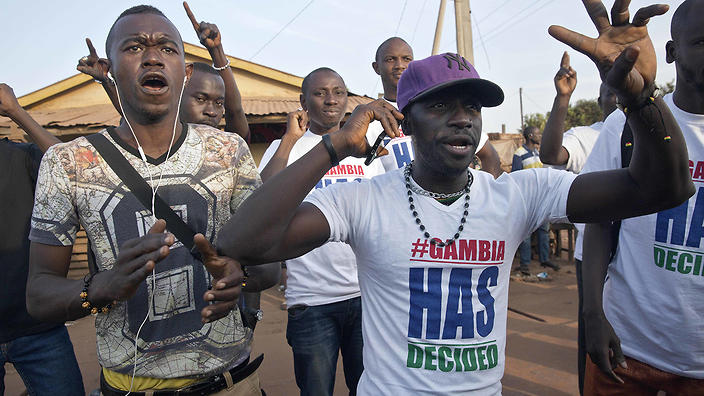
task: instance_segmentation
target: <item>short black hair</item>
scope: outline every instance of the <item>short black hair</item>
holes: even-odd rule
[[[105,47],[106,51],[106,55],[109,59],[110,55],[110,50],[113,39],[113,31],[118,21],[122,18],[129,15],[142,14],[151,14],[160,16],[169,19],[160,10],[155,7],[148,5],[138,5],[127,9],[120,14],[113,24],[110,29],[107,37]],[[182,40],[181,41],[182,48],[183,47]],[[180,32],[179,37],[180,39]]]
[[[310,81],[310,78],[315,74],[319,72],[323,72],[324,71],[333,73],[337,75],[343,83],[344,86],[345,84],[344,79],[334,70],[328,67],[321,67],[312,71],[307,75],[304,78],[302,82],[301,89],[303,95],[306,95]]]
[[[535,130],[539,131],[539,129],[538,127],[529,125],[524,128],[522,133],[524,137],[528,138],[527,137],[531,132]]]
[[[203,62],[192,62],[194,72],[198,72],[210,74],[214,75],[218,77],[221,77],[218,72],[218,71],[214,69],[211,65]]]
[[[394,37],[389,38],[380,44],[376,51],[375,56],[375,61],[377,61],[378,62],[383,50],[389,43],[395,40],[400,40],[410,48],[411,48],[409,44],[403,39],[399,37],[394,36]]]
[[[680,32],[686,23],[690,13],[691,13],[691,9],[698,0],[686,0],[678,7],[673,15],[671,22],[671,36],[673,41],[677,41],[679,37]],[[699,20],[696,16],[697,20]]]

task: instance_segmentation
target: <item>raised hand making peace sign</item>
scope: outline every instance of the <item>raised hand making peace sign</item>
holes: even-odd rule
[[[652,92],[656,73],[656,55],[646,25],[651,17],[664,14],[670,7],[665,4],[657,4],[639,9],[631,22],[628,7],[631,0],[616,0],[611,11],[611,23],[607,11],[601,0],[583,0],[584,5],[599,34],[595,39],[583,35],[560,26],[550,26],[549,33],[555,38],[587,56],[596,64],[602,79],[615,91],[622,103],[627,105]]]

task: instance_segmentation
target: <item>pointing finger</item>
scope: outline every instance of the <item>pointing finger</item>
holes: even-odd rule
[[[200,25],[192,12],[186,1],[185,2],[184,0],[183,5],[188,17],[190,20],[196,32],[200,32]]]
[[[569,69],[570,67],[570,58],[566,50],[565,52],[563,53],[560,65],[562,69]]]
[[[578,51],[590,57],[591,57],[595,54],[591,54],[596,51],[595,41],[594,39],[560,26],[553,25],[550,26],[548,31],[551,36]]]
[[[94,57],[96,58],[98,57],[97,52],[94,47],[90,39],[88,38],[86,38],[86,43],[88,47],[89,51],[90,57]]]

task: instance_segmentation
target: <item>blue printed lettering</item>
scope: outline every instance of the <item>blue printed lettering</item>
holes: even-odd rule
[[[392,146],[395,158],[396,158],[398,168],[401,168],[408,164],[412,162],[412,157],[410,148],[407,141],[397,143]]]
[[[692,216],[686,245],[690,247],[698,248],[701,243],[701,238],[704,237],[704,193],[702,193],[703,188],[699,187],[697,196]]]
[[[495,312],[494,309],[494,302],[495,300],[488,289],[489,286],[496,286],[497,284],[499,271],[497,267],[487,267],[480,275],[477,287],[477,293],[479,301],[485,306],[485,316],[482,311],[477,312],[476,317],[477,333],[483,337],[485,337],[490,334],[493,329]]]
[[[669,232],[670,221],[672,221],[672,233],[669,244],[683,245],[684,241],[685,231],[687,216],[688,202],[685,202],[677,207],[662,211],[657,214],[655,238],[656,242],[668,243],[667,239]]]
[[[460,268],[455,268],[450,272],[449,289],[442,339],[452,339],[456,338],[457,328],[462,327],[462,338],[474,338],[474,327],[472,299],[472,269]]]
[[[424,286],[425,268],[411,268],[409,272],[410,307],[408,336],[415,338],[422,338],[422,333],[424,312],[426,312],[427,321],[425,338],[430,339],[438,339],[440,332],[440,318],[442,298],[442,291],[441,286],[442,272],[442,268],[429,268],[427,271],[428,276],[427,285],[427,293]]]

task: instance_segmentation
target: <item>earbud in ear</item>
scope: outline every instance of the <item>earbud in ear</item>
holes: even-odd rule
[[[108,79],[114,83],[115,81],[110,71],[109,73],[108,71],[107,75]]]

